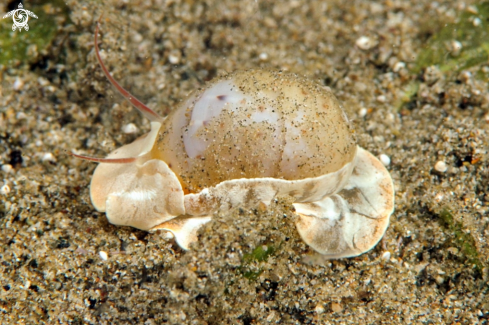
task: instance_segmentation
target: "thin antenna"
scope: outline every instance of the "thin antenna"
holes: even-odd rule
[[[67,154],[74,157],[84,160],[101,163],[109,163],[120,164],[131,163],[137,160],[138,157],[122,158],[99,158],[81,155],[76,154],[72,152],[66,151]]]
[[[123,96],[137,109],[147,118],[151,121],[162,122],[164,119],[158,114],[148,107],[135,97],[122,87],[110,74],[108,70],[104,64],[100,56],[98,44],[98,39],[99,27],[103,14],[99,19],[97,23],[94,42],[95,42],[95,51],[97,59],[105,75],[112,85],[116,88],[119,93]]]

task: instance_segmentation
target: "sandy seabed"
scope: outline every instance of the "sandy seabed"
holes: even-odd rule
[[[0,70],[0,324],[432,324],[488,324],[489,315],[489,258],[488,176],[487,161],[489,93],[487,83],[476,78],[471,70],[444,74],[434,66],[413,74],[416,58],[432,34],[470,7],[470,2],[454,1],[225,1],[67,1],[70,21],[61,26],[56,45],[37,55],[42,64],[17,62]],[[67,156],[63,149],[100,157],[149,130],[149,123],[112,90],[95,59],[93,45],[95,22],[104,12],[100,41],[104,59],[114,77],[135,95],[164,116],[191,91],[216,76],[239,69],[272,68],[297,73],[330,87],[341,101],[357,132],[359,144],[378,156],[387,154],[396,192],[395,211],[383,240],[371,251],[353,259],[326,260],[304,245],[294,226],[295,215],[288,198],[280,198],[267,209],[239,209],[227,214],[219,214],[199,232],[199,242],[189,251],[184,251],[163,231],[150,233],[109,224],[104,214],[95,211],[89,200],[89,181],[96,165]],[[396,105],[405,95],[405,86],[415,79],[419,81],[418,93],[404,106]],[[251,254],[261,249],[269,250],[264,259]]]

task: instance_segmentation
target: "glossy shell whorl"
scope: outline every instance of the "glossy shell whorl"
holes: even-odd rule
[[[194,93],[178,108],[171,113],[161,126],[157,140],[151,153],[152,157],[165,161],[178,177],[186,193],[195,193],[231,179],[272,177],[277,179],[294,180],[316,177],[337,171],[353,160],[356,152],[355,140],[347,119],[338,102],[330,90],[306,79],[292,74],[265,70],[251,71],[236,72],[214,81],[204,88]]]

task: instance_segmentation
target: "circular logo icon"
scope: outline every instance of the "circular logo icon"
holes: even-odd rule
[[[14,14],[13,17],[13,21],[16,26],[20,28],[22,28],[27,25],[28,20],[28,16],[25,10],[23,9],[17,9]]]

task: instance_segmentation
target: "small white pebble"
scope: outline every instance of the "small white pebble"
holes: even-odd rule
[[[272,310],[269,314],[266,319],[268,321],[266,322],[272,323],[274,319],[277,319],[278,318],[277,314],[278,313]]]
[[[140,34],[136,32],[134,32],[132,36],[132,39],[134,43],[139,43],[143,41],[143,36]]]
[[[387,261],[389,261],[391,257],[391,253],[389,251],[385,251],[382,255],[382,260]]]
[[[263,52],[264,53],[260,53],[259,55],[259,59],[262,61],[264,61],[268,60],[268,54]]]
[[[18,112],[16,116],[16,119],[19,120],[26,119],[27,117],[27,115],[23,112]]]
[[[72,169],[68,169],[68,175],[78,175],[78,170],[75,168],[70,168]]]
[[[435,170],[442,173],[446,172],[448,168],[445,162],[443,161],[438,161],[437,163],[436,161],[435,167],[434,165]]]
[[[456,247],[451,247],[447,249],[447,251],[454,255],[456,255],[460,252],[459,251]]]
[[[107,252],[103,251],[100,251],[99,254],[100,258],[105,261],[108,259],[108,255]]]
[[[470,13],[474,14],[478,14],[479,12],[477,7],[473,5],[471,5],[467,7],[467,11]]]
[[[368,112],[367,108],[361,108],[359,112],[359,116],[361,117],[365,117],[366,116]]]
[[[451,43],[451,51],[453,56],[458,56],[460,53],[462,49],[462,43],[456,40],[453,40]]]
[[[463,81],[467,83],[467,82],[471,80],[472,77],[472,73],[468,71],[463,71],[460,75],[460,76],[462,80]]]
[[[38,81],[39,85],[43,87],[49,85],[49,81],[46,78],[40,77],[39,76]]]
[[[31,282],[28,280],[27,280],[24,285],[23,288],[25,289],[29,289],[31,285]]]
[[[437,202],[441,202],[443,200],[444,196],[444,194],[442,193],[437,193],[435,196],[435,201]]]
[[[170,63],[173,64],[178,64],[180,61],[179,57],[175,55],[170,54],[168,58]]]
[[[383,136],[377,135],[373,137],[373,139],[374,141],[379,143],[383,143],[385,142],[385,138]]]
[[[22,80],[18,78],[14,81],[13,88],[16,92],[17,91],[21,90],[24,84]]]
[[[3,185],[0,189],[0,193],[4,195],[8,195],[8,194],[10,191],[10,187],[7,184]]]
[[[395,72],[399,72],[402,69],[406,67],[406,64],[404,62],[400,61],[396,63],[395,64],[393,68],[394,73]]]
[[[365,36],[362,36],[356,40],[356,46],[363,50],[368,50],[372,48],[376,45],[374,41],[370,38]]]
[[[325,310],[322,304],[318,304],[315,308],[315,312],[318,314],[322,314]]]
[[[168,240],[170,240],[174,238],[174,236],[172,232],[168,231],[164,231],[162,234],[162,238]]]
[[[13,167],[9,164],[3,164],[1,168],[3,172],[8,173],[12,171],[13,169]]]
[[[41,160],[43,161],[52,162],[56,162],[56,159],[52,153],[46,153],[42,154]]]
[[[476,18],[473,19],[473,26],[477,27],[481,25],[482,22],[481,19],[476,17]]]
[[[180,316],[179,314],[181,320],[184,321],[185,321],[187,316],[186,315],[185,313],[181,312]]]
[[[123,133],[128,134],[133,134],[138,132],[138,130],[137,126],[133,123],[129,123],[129,124],[124,125],[122,129]]]
[[[444,280],[445,281],[444,277],[440,276],[436,276],[435,279],[435,280],[439,286],[440,285],[443,284]]]
[[[38,223],[35,225],[30,226],[27,230],[28,232],[32,232],[36,231],[39,227],[40,224]]]
[[[391,161],[390,157],[384,154],[382,154],[379,156],[380,160],[384,166],[388,166],[390,165]]]
[[[380,95],[377,97],[377,101],[381,102],[382,103],[386,102],[386,96],[384,95]]]

